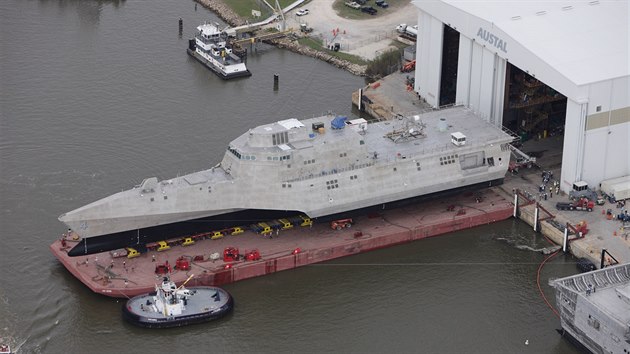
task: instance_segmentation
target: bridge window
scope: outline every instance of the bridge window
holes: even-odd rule
[[[288,132],[285,131],[285,132],[276,133],[272,134],[272,139],[273,145],[278,145],[285,144],[289,142],[288,136]]]

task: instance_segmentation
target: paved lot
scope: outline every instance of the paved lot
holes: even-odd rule
[[[395,28],[399,23],[417,24],[418,18],[418,10],[409,0],[405,0],[406,4],[398,8],[380,12],[376,15],[369,18],[353,20],[340,17],[333,8],[333,0],[315,0],[290,12],[285,16],[289,27],[298,28],[300,23],[305,23],[314,29],[313,35],[322,37],[325,44],[337,42],[341,44],[341,50],[368,59],[372,59],[389,48],[393,48],[390,43],[397,35]],[[309,8],[310,14],[301,17],[295,15],[296,10],[302,8]],[[332,29],[339,30],[339,34],[335,37]]]
[[[502,190],[510,192],[513,187],[529,193],[539,199],[539,204],[555,216],[554,220],[563,225],[567,222],[575,225],[583,221],[587,223],[589,231],[583,239],[574,241],[575,247],[586,253],[579,256],[587,256],[593,260],[597,260],[598,267],[602,248],[608,250],[619,262],[624,263],[630,262],[630,228],[624,230],[622,222],[615,219],[609,221],[605,214],[606,210],[611,209],[614,215],[619,214],[622,210],[615,205],[607,202],[602,206],[595,205],[593,212],[581,211],[558,211],[555,206],[557,202],[569,202],[569,196],[563,193],[559,195],[554,193],[551,198],[547,188],[548,200],[539,197],[538,189],[542,182],[542,170],[549,170],[553,172],[554,179],[560,179],[560,174],[562,145],[563,141],[561,137],[553,137],[545,139],[527,141],[523,147],[524,151],[543,155],[536,160],[542,168],[523,169],[516,175],[507,174]]]

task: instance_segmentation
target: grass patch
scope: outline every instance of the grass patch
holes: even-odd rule
[[[401,50],[406,48],[410,46],[409,44],[403,43],[397,40],[392,40],[390,43],[390,45],[396,47],[396,48]]]
[[[340,59],[345,60],[354,64],[363,65],[367,65],[368,61],[358,56],[346,53],[340,52],[336,52],[325,48],[321,39],[309,37],[304,37],[297,40],[300,45],[309,47],[318,51],[324,52]]]
[[[366,76],[376,79],[386,76],[397,70],[401,66],[402,49],[393,49],[388,51],[371,61],[370,61],[366,70]]]

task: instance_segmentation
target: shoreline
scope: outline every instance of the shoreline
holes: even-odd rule
[[[321,60],[336,67],[347,71],[357,76],[366,76],[367,65],[360,65],[352,63],[329,54],[324,51],[320,51],[306,46],[301,45],[294,40],[285,38],[273,39],[262,41],[281,49],[286,49],[292,52]],[[226,3],[221,0],[193,0],[204,7],[213,12],[224,21],[231,26],[240,26],[247,22],[233,11]]]

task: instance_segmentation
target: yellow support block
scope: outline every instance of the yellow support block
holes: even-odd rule
[[[259,226],[263,228],[262,229],[260,232],[260,234],[265,235],[273,233],[271,228],[268,224],[264,223],[258,223]]]
[[[305,216],[299,216],[302,218],[303,222],[301,224],[302,227],[311,226],[312,226],[313,223],[311,219]]]
[[[280,219],[278,220],[282,225],[282,229],[284,230],[288,229],[293,228],[293,225],[289,220],[285,219]]]
[[[127,258],[129,259],[134,258],[139,256],[140,254],[136,249],[132,248],[126,248],[127,252]]]
[[[167,250],[171,248],[167,243],[166,241],[159,241],[158,244],[159,246],[157,250],[159,252]]]
[[[183,246],[187,246],[192,245],[196,242],[190,237],[186,237],[183,242],[182,245]]]
[[[231,231],[231,235],[236,235],[240,234],[244,232],[243,228],[239,227],[234,227],[232,233]]]
[[[211,237],[212,240],[219,239],[224,237],[224,234],[222,232],[216,231],[215,231]]]

